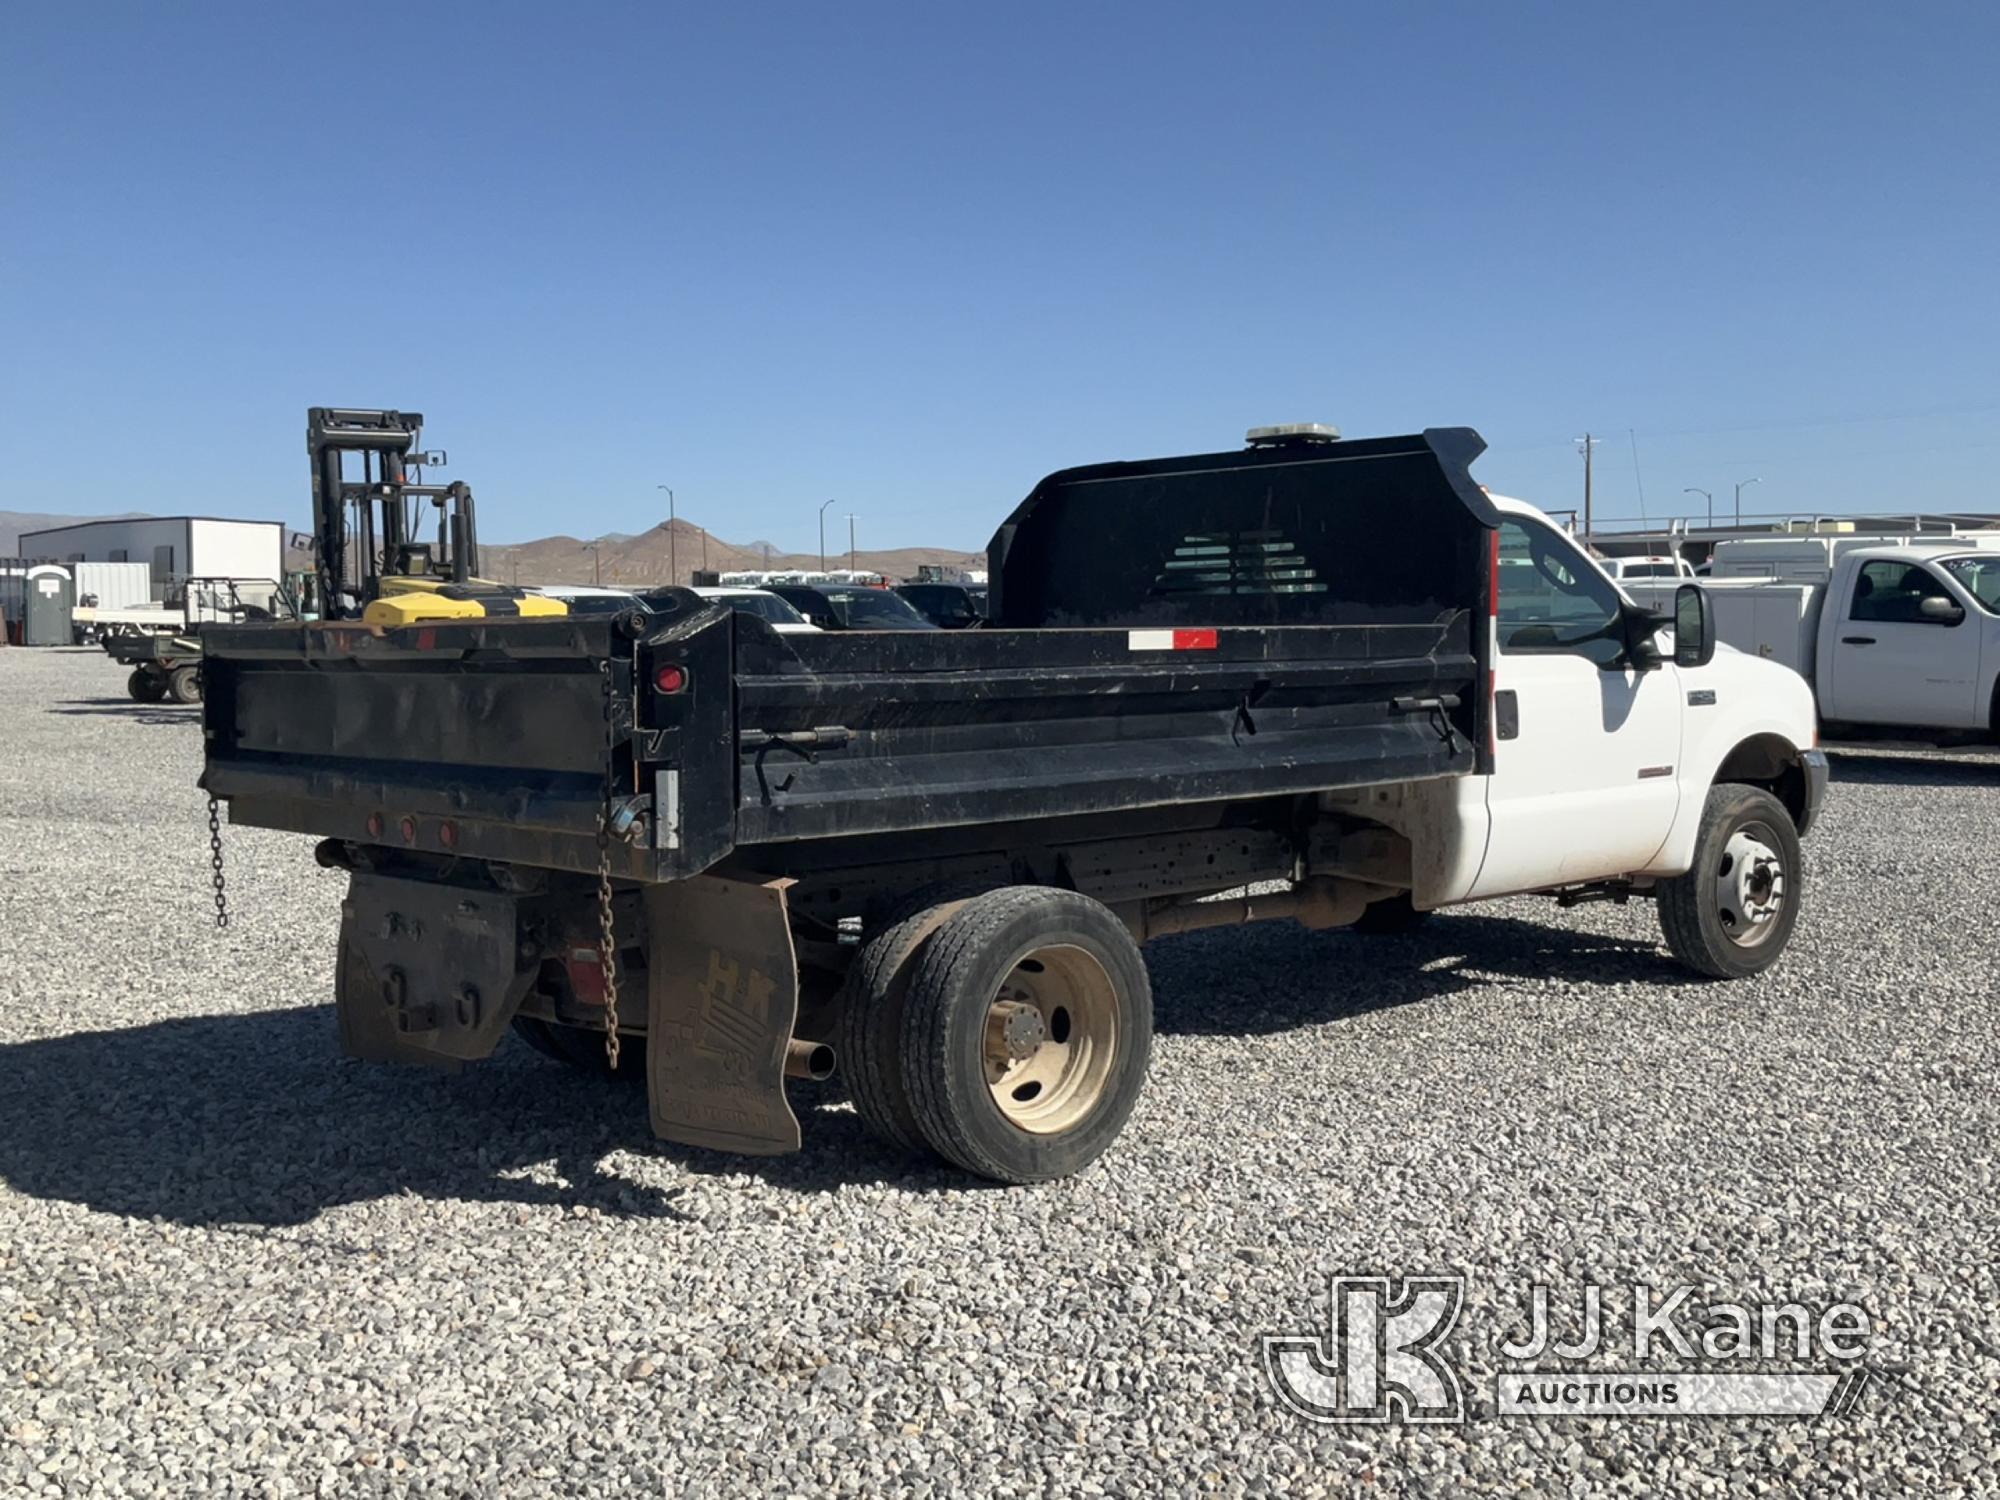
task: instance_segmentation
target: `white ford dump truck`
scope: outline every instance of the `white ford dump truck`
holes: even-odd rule
[[[1246,449],[1069,469],[1044,478],[993,535],[988,629],[791,633],[688,590],[662,589],[622,614],[526,615],[490,586],[452,585],[428,619],[404,580],[364,577],[352,618],[214,627],[205,637],[205,786],[234,822],[318,834],[320,861],[350,873],[332,985],[345,1050],[376,1061],[470,1062],[488,1056],[512,1028],[556,1061],[607,1072],[643,1071],[654,1132],[675,1142],[764,1154],[801,1145],[785,1079],[838,1072],[864,1122],[890,1141],[1004,1182],[1075,1172],[1112,1144],[1145,1082],[1153,1021],[1143,943],[1157,935],[1266,918],[1390,933],[1452,904],[1531,892],[1563,900],[1655,898],[1669,948],[1699,974],[1743,979],[1779,960],[1802,907],[1800,846],[1826,785],[1810,693],[1795,672],[1716,647],[1703,591],[1680,588],[1671,621],[1641,609],[1539,511],[1485,494],[1468,472],[1484,445],[1469,428],[1346,442],[1323,430],[1268,429]],[[338,539],[350,504],[403,513],[402,454],[419,421],[403,413],[321,409],[310,425],[324,536]],[[470,510],[451,516],[451,577],[475,573]],[[349,451],[376,455],[368,483],[342,478]],[[395,623],[365,612],[397,586]]]
[[[2000,736],[2000,533],[1976,532],[1944,537],[1917,535],[1749,539],[1718,544],[1706,588],[1721,642],[1798,672],[1814,688],[1823,735],[1828,738],[1902,738],[1947,743]],[[1627,590],[1642,603],[1665,604],[1669,590],[1635,581]]]

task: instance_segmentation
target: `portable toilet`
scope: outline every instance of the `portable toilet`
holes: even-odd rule
[[[74,586],[70,572],[59,564],[40,564],[28,568],[25,579],[22,644],[28,646],[66,646],[72,644],[72,611],[74,604]]]

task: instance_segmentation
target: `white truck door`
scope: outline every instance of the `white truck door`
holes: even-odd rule
[[[1870,724],[1972,729],[1984,725],[1984,705],[1977,702],[1982,630],[1973,610],[1966,610],[1940,575],[1927,563],[1873,558],[1860,564],[1837,607],[1842,611],[1834,630],[1822,634],[1822,650],[1832,651],[1831,673],[1823,661],[1819,676],[1833,685],[1822,711],[1827,718]],[[1926,613],[1925,600],[1942,599],[1960,607],[1957,619],[1943,619]]]
[[[1678,765],[1683,711],[1680,682],[1671,663],[1644,673],[1618,664],[1624,653],[1618,592],[1564,537],[1536,518],[1508,514],[1501,527],[1495,678],[1495,769],[1487,788],[1490,828],[1486,854],[1470,895],[1476,898],[1618,875],[1645,867],[1664,844],[1679,803]]]

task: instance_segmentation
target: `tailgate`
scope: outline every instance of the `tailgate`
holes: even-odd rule
[[[671,829],[657,828],[650,809],[679,801],[677,768],[670,763],[641,766],[632,752],[634,657],[644,652],[609,617],[438,623],[394,629],[342,623],[213,627],[204,633],[205,789],[230,803],[231,821],[426,852],[587,871],[598,868],[597,827],[606,798],[643,810],[639,838],[613,843],[613,872],[652,880],[678,873]],[[727,635],[727,613],[706,609],[692,618],[658,626],[646,639],[687,645],[703,633]],[[727,728],[727,693],[711,699]],[[654,749],[671,753],[673,742],[654,733]]]

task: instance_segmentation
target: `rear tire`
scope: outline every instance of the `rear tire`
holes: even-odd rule
[[[1432,915],[1429,911],[1415,909],[1410,893],[1404,892],[1397,895],[1370,903],[1351,927],[1351,931],[1372,936],[1405,936],[1417,931]]]
[[[1103,904],[1077,893],[1042,887],[1008,887],[971,899],[945,920],[922,950],[906,997],[902,1020],[902,1067],[917,1128],[934,1151],[967,1171],[1003,1183],[1030,1183],[1071,1175],[1099,1157],[1119,1134],[1143,1087],[1150,1053],[1153,1002],[1143,959],[1127,928]]]
[[[1723,782],[1709,788],[1691,867],[1686,873],[1658,883],[1657,902],[1663,935],[1677,960],[1696,972],[1717,979],[1746,979],[1772,966],[1782,954],[1796,924],[1803,888],[1800,842],[1789,812],[1775,795],[1759,787]]]
[[[143,668],[135,668],[128,677],[127,687],[129,696],[139,703],[159,703],[165,697],[166,685],[154,674]]]
[[[918,957],[936,930],[972,896],[992,888],[973,881],[931,885],[886,907],[872,936],[867,937],[850,965],[839,996],[835,1040],[839,1074],[862,1122],[876,1135],[912,1154],[929,1156],[932,1152],[917,1123],[904,1076],[901,1042],[905,1002]]]
[[[175,702],[182,704],[195,704],[202,701],[202,689],[199,666],[189,664],[174,668],[167,679],[166,690]]]

